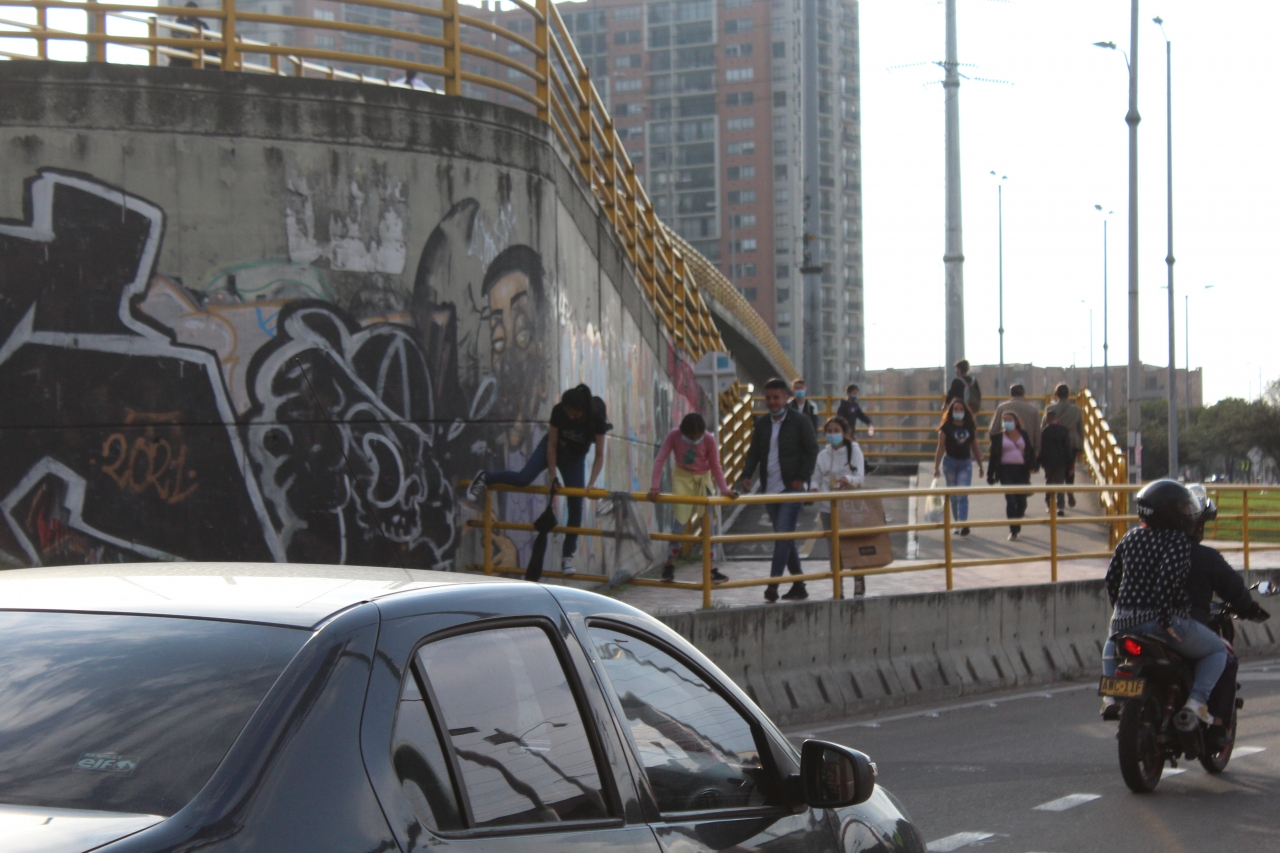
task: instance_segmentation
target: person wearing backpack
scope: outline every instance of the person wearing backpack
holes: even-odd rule
[[[467,498],[474,503],[480,504],[486,485],[528,486],[545,471],[557,471],[560,477],[552,476],[553,485],[575,488],[590,488],[600,475],[604,462],[605,435],[612,427],[605,414],[603,401],[593,395],[588,385],[581,384],[564,392],[551,413],[548,433],[533,451],[523,469],[519,471],[482,472],[475,477],[467,491]],[[565,534],[562,549],[562,573],[572,575],[576,571],[573,560],[578,544],[577,534]],[[583,498],[569,496],[567,527],[581,527]],[[590,478],[584,481],[585,458],[593,446],[595,451]]]
[[[850,424],[841,416],[833,416],[824,426],[824,438],[809,486],[810,491],[817,492],[842,491],[860,488],[864,484],[865,470],[864,457],[860,447],[853,439]],[[865,577],[859,575],[855,580],[855,597],[865,596]],[[819,510],[823,530],[831,530],[831,512]]]
[[[980,385],[976,379],[970,375],[970,364],[967,360],[963,359],[955,363],[956,375],[949,388],[945,403],[949,405],[952,400],[958,399],[965,404],[975,416],[980,409],[982,397]]]

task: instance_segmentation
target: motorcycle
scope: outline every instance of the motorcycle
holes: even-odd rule
[[[1122,775],[1129,788],[1136,793],[1154,792],[1166,763],[1176,768],[1178,759],[1198,760],[1207,772],[1214,775],[1225,771],[1234,745],[1239,709],[1243,707],[1243,699],[1236,697],[1230,720],[1223,720],[1221,725],[1207,726],[1183,708],[1189,696],[1194,677],[1194,662],[1185,661],[1158,638],[1142,634],[1122,633],[1115,636],[1118,660],[1115,676],[1102,676],[1098,695],[1113,697],[1123,703],[1119,714],[1118,749]],[[1230,604],[1214,603],[1209,627],[1231,644],[1235,636],[1234,619],[1241,617]],[[1280,584],[1265,580],[1250,587],[1263,597],[1280,595]],[[1251,621],[1267,621],[1268,615]]]

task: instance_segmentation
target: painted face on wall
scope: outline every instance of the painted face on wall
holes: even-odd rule
[[[501,252],[488,267],[481,290],[487,302],[490,327],[490,343],[493,372],[498,382],[498,414],[505,420],[508,447],[527,449],[532,437],[531,425],[538,420],[541,407],[547,397],[547,368],[543,335],[546,302],[541,258],[531,247],[515,244]]]

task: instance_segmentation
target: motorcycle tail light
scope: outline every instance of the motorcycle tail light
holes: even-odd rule
[[[1132,638],[1125,638],[1122,642],[1123,651],[1130,656],[1140,656],[1143,652],[1143,646]]]

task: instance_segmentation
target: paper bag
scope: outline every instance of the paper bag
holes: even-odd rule
[[[890,533],[880,533],[867,536],[841,536],[841,565],[844,570],[887,566],[893,559]],[[882,501],[877,498],[839,501],[839,520],[842,533],[862,527],[877,527],[886,525],[886,516]]]

